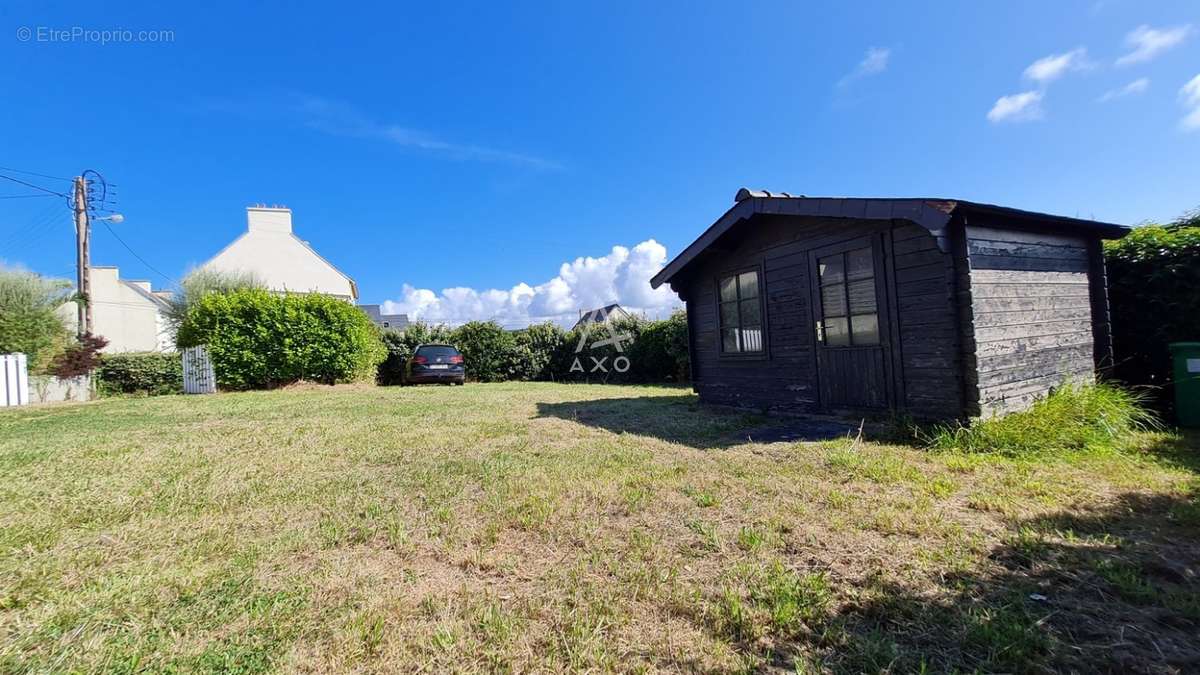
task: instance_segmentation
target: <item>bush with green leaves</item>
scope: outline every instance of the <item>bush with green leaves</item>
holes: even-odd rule
[[[95,376],[97,390],[102,395],[162,395],[182,393],[182,360],[180,354],[173,352],[128,352],[102,355]]]
[[[561,349],[567,334],[562,328],[555,324],[548,322],[532,325],[529,328],[515,332],[515,359],[511,369],[513,378],[521,380],[551,380],[553,375],[551,367],[555,353]]]
[[[1171,381],[1171,358],[1167,344],[1177,341],[1200,341],[1200,216],[1189,214],[1172,225],[1141,225],[1123,239],[1107,242],[1105,247],[1115,362],[1112,375],[1129,385],[1148,385],[1155,388],[1156,399],[1162,409],[1168,409],[1172,392],[1166,385]]]
[[[265,284],[252,272],[239,272],[223,271],[198,268],[187,274],[180,283],[180,288],[167,299],[167,309],[165,313],[168,326],[176,331],[183,322],[190,308],[201,298],[210,293],[224,293],[241,289],[265,289]]]
[[[462,354],[467,368],[467,377],[473,380],[483,382],[498,382],[511,379],[516,370],[516,363],[519,358],[514,335],[494,321],[474,321],[463,324],[450,333],[449,340]]]
[[[687,381],[689,374],[688,336],[686,312],[678,311],[666,320],[645,322],[641,330],[627,352],[632,369],[636,374],[637,382],[656,382]]]
[[[634,317],[614,321],[611,327],[594,326],[589,330],[580,329],[569,331],[549,322],[514,331],[508,331],[495,322],[471,322],[454,329],[417,323],[402,331],[388,331],[383,335],[389,356],[380,367],[377,380],[381,384],[400,384],[405,363],[417,345],[432,342],[451,343],[463,353],[469,379],[486,382],[510,380],[540,380],[612,383],[685,381],[688,376],[688,344],[686,315],[681,311],[664,321],[648,321]],[[622,336],[620,348],[613,344],[595,345],[599,341],[609,341],[614,334]]]
[[[66,350],[71,341],[69,332],[57,312],[60,306],[69,301],[73,294],[70,281],[47,278],[22,269],[0,267],[0,354],[25,353],[30,373],[46,373],[56,358]]]
[[[382,333],[382,340],[388,356],[380,363],[377,372],[377,383],[384,385],[402,385],[405,365],[418,345],[432,343],[449,343],[450,330],[443,325],[430,324],[415,322],[400,330],[385,329]]]
[[[275,387],[299,381],[333,384],[375,378],[377,366],[387,355],[377,329],[360,309],[346,302],[320,294],[277,294],[258,289],[240,289],[227,292],[212,292],[202,295],[189,309],[177,333],[177,345],[183,348],[199,345],[207,345],[219,386],[229,389],[250,389]]]

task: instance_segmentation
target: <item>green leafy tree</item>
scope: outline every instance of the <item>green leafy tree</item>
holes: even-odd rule
[[[69,332],[57,312],[59,307],[70,300],[73,294],[71,283],[64,280],[46,278],[26,270],[0,267],[0,353],[26,353],[31,372],[43,372],[70,344]]]

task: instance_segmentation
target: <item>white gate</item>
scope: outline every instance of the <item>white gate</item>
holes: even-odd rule
[[[29,401],[27,361],[25,354],[21,353],[0,355],[0,407],[27,405]]]
[[[216,392],[216,381],[213,367],[205,345],[186,348],[183,352],[182,359],[182,365],[185,394],[210,394]]]

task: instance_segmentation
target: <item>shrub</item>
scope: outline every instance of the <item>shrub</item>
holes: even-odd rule
[[[555,324],[548,322],[534,325],[526,329],[515,333],[515,360],[511,369],[514,378],[522,380],[549,380],[554,378],[551,367],[555,353],[561,348],[566,338],[566,332]]]
[[[66,327],[55,311],[62,305],[72,297],[71,284],[65,280],[49,279],[21,269],[0,268],[0,353],[25,353],[30,372],[38,373],[45,372],[47,368],[68,345],[70,337]]]
[[[235,272],[211,270],[202,268],[193,270],[182,279],[179,290],[167,300],[168,307],[165,313],[167,325],[176,332],[185,319],[190,308],[203,296],[210,293],[224,293],[241,289],[265,289],[265,285],[253,272]]]
[[[182,393],[182,366],[181,357],[178,353],[146,352],[103,354],[96,375],[97,390],[103,395],[161,395]]]
[[[517,358],[515,336],[493,321],[483,322],[473,320],[453,330],[449,337],[451,342],[463,355],[467,369],[467,376],[474,380],[484,382],[496,382],[508,380],[514,374]]]
[[[232,389],[248,389],[278,386],[302,380],[331,384],[373,378],[378,364],[387,356],[378,331],[363,312],[349,303],[319,294],[275,294],[257,289],[240,289],[227,292],[210,292],[200,297],[189,309],[178,331],[177,343],[181,348],[207,344],[219,385]]]
[[[1170,342],[1200,340],[1200,243],[1200,219],[1191,214],[1169,226],[1147,225],[1138,227],[1124,239],[1105,243],[1115,360],[1113,375],[1121,381],[1134,385],[1148,385],[1160,388],[1171,381],[1171,359],[1168,348]],[[1170,408],[1170,389],[1157,389],[1157,402],[1163,410]]]
[[[88,333],[81,336],[54,359],[51,368],[51,373],[61,379],[70,379],[87,375],[97,368],[100,361],[100,350],[108,344],[108,339]]]
[[[449,329],[442,325],[431,325],[418,322],[409,325],[404,330],[384,330],[382,334],[383,343],[387,353],[386,357],[380,364],[377,371],[377,383],[384,385],[397,385],[402,383],[405,364],[418,345],[428,343],[449,343]]]
[[[1154,416],[1142,406],[1142,397],[1127,390],[1109,384],[1081,385],[1067,384],[1055,390],[1026,410],[1002,417],[974,421],[968,426],[945,426],[936,428],[928,443],[934,449],[1016,456],[1032,456],[1046,453],[1109,449],[1118,449],[1136,432],[1156,428],[1158,424]]]
[[[687,381],[689,374],[687,322],[685,311],[678,311],[666,320],[646,322],[628,351],[632,371],[636,372],[636,380],[642,382]]]

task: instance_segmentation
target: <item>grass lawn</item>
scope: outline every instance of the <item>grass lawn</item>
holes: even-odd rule
[[[1200,465],[1196,438],[1146,433],[1134,448],[1032,461],[926,451],[872,442],[753,443],[745,433],[782,422],[701,407],[686,388],[513,383],[452,388],[310,388],[214,396],[116,400],[0,412],[0,671],[537,671],[578,670],[991,671],[1100,670],[1183,672],[1200,670]]]

